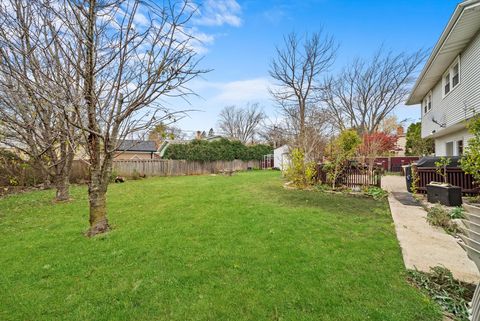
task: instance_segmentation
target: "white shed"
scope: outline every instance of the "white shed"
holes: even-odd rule
[[[289,151],[289,147],[288,145],[284,145],[274,149],[274,168],[277,168],[283,171],[284,170],[289,166],[290,160]]]

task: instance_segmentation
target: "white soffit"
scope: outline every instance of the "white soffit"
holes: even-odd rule
[[[454,60],[468,45],[480,30],[480,0],[471,0],[459,4],[442,35],[436,45],[424,68],[420,74],[414,87],[406,103],[408,105],[419,104],[425,96],[441,79],[444,73]]]

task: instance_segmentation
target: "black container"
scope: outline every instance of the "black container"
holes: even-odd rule
[[[460,187],[447,185],[449,186],[434,184],[427,184],[427,198],[428,202],[433,203],[439,203],[446,206],[462,206],[462,191]]]
[[[435,163],[442,159],[440,158],[442,157],[423,157],[417,161],[416,164],[417,167],[436,167]],[[461,157],[455,156],[451,156],[453,157],[448,157],[450,160],[450,164],[446,167],[451,168],[458,168]]]
[[[412,185],[413,181],[412,172],[412,166],[410,165],[405,165],[404,167],[403,165],[404,171],[404,175],[405,175],[407,191],[410,193],[412,193]]]

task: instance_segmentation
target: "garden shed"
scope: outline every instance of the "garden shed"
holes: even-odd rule
[[[286,169],[290,162],[289,151],[289,146],[287,145],[283,145],[279,147],[274,149],[274,168],[276,168],[282,170],[282,171]]]

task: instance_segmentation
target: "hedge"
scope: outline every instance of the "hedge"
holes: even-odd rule
[[[168,146],[163,158],[168,159],[202,161],[231,160],[237,159],[246,161],[251,160],[262,160],[264,155],[273,153],[273,150],[271,146],[262,144],[247,146],[238,141],[231,141],[223,138],[215,141],[195,140],[187,144],[172,144]]]

